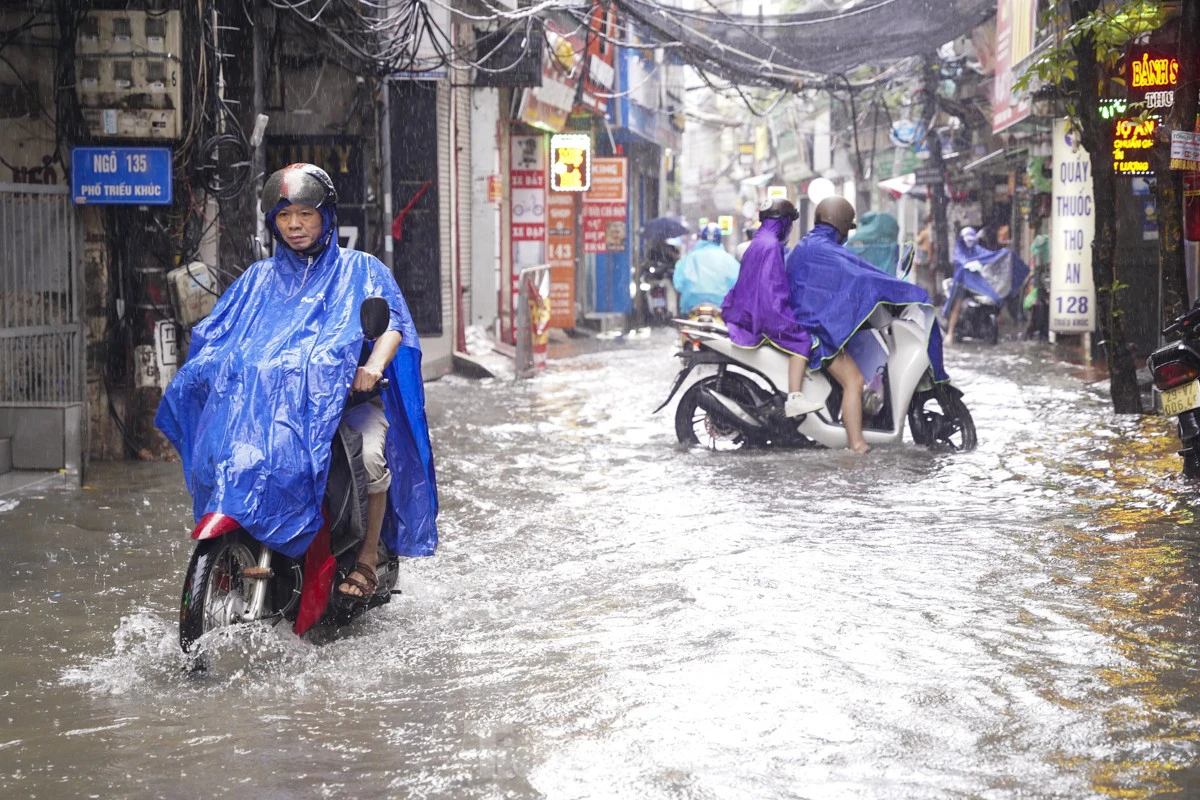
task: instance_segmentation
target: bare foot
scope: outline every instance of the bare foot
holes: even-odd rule
[[[871,449],[865,441],[851,444],[850,448],[852,452],[862,455],[868,453]]]

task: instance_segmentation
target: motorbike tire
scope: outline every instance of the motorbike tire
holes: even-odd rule
[[[998,326],[998,320],[996,314],[989,314],[985,326],[985,338],[987,343],[991,345],[997,345],[999,333]]]
[[[977,447],[977,433],[971,414],[956,391],[943,387],[914,396],[907,414],[910,432],[916,444],[926,446],[931,449],[955,452],[967,452]],[[932,403],[937,405],[936,410],[927,407]]]
[[[703,444],[696,430],[702,423],[708,439],[707,449],[718,451],[735,451],[744,449],[749,443],[740,431],[719,426],[699,405],[699,394],[706,388],[717,391],[739,402],[753,403],[755,391],[753,382],[749,377],[736,373],[728,372],[721,375],[710,375],[696,382],[682,396],[677,407],[675,418],[675,428],[679,443],[691,447]]]
[[[238,618],[239,612],[245,612],[254,583],[242,577],[242,570],[256,565],[260,545],[245,531],[240,529],[212,539],[204,540],[198,543],[193,553],[186,573],[180,607],[180,646],[184,652],[191,652],[194,644],[202,635],[216,628],[244,621]]]

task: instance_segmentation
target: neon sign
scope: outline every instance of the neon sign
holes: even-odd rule
[[[1149,159],[1149,150],[1154,144],[1153,139],[1159,120],[1151,117],[1143,119],[1118,118],[1115,123],[1115,132],[1113,146],[1113,170],[1116,175],[1141,176],[1154,174]]]
[[[1143,51],[1139,57],[1135,56],[1130,63],[1130,73],[1129,84],[1132,89],[1152,89],[1173,88],[1177,84],[1179,65],[1177,59]]]
[[[556,134],[551,137],[550,150],[550,187],[552,191],[567,192],[585,192],[591,187],[591,137],[586,134]]]

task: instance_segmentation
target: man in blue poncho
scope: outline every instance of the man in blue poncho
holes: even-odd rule
[[[880,304],[920,304],[932,308],[931,300],[924,289],[887,275],[842,246],[854,224],[854,207],[842,197],[830,197],[816,207],[814,227],[789,254],[786,265],[790,287],[791,304],[798,322],[813,335],[814,343],[810,361],[815,365],[836,367],[837,363],[853,359],[839,359],[850,340]],[[861,393],[865,381],[860,370],[843,366],[832,373],[843,387],[843,422],[854,449],[865,453],[865,442],[856,448],[854,433],[862,428]],[[943,367],[941,334],[937,325],[932,323],[927,347],[936,382],[949,381]]]
[[[674,287],[680,296],[679,312],[686,316],[691,310],[706,302],[718,307],[737,280],[739,269],[739,262],[721,246],[722,234],[720,226],[715,223],[707,223],[699,233],[699,238],[694,248],[676,263],[673,278]]]
[[[389,381],[378,399],[357,406],[345,415],[348,423],[362,434],[364,463],[368,476],[367,532],[354,569],[336,590],[346,602],[365,602],[376,590],[376,553],[381,535],[390,552],[405,556],[431,556],[436,548],[437,491],[425,412],[418,339],[407,307],[391,272],[373,256],[337,246],[336,191],[327,173],[312,164],[293,164],[273,174],[266,182],[260,204],[268,228],[279,244],[273,257],[254,264],[222,295],[210,316],[193,329],[189,357],[164,394],[155,422],[180,453],[196,519],[214,511],[235,518],[255,539],[290,557],[302,556],[321,524],[321,506],[328,474],[332,441],[351,391],[371,391],[384,376]],[[363,339],[358,312],[365,297],[384,297],[391,310],[390,329],[375,341],[366,364],[358,365]]]

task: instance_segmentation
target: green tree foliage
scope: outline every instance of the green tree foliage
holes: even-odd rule
[[[1051,0],[1041,21],[1055,39],[1042,56],[1014,84],[1015,91],[1027,91],[1036,86],[1039,93],[1053,98],[1088,151],[1092,165],[1095,218],[1092,265],[1097,295],[1098,323],[1108,365],[1113,406],[1117,413],[1139,413],[1141,408],[1133,357],[1124,333],[1123,285],[1117,280],[1115,259],[1116,239],[1116,194],[1118,185],[1111,165],[1113,125],[1100,114],[1103,99],[1124,93],[1124,81],[1119,75],[1119,66],[1129,43],[1140,35],[1157,29],[1164,21],[1164,11],[1159,3],[1141,0],[1118,3],[1095,0]]]

